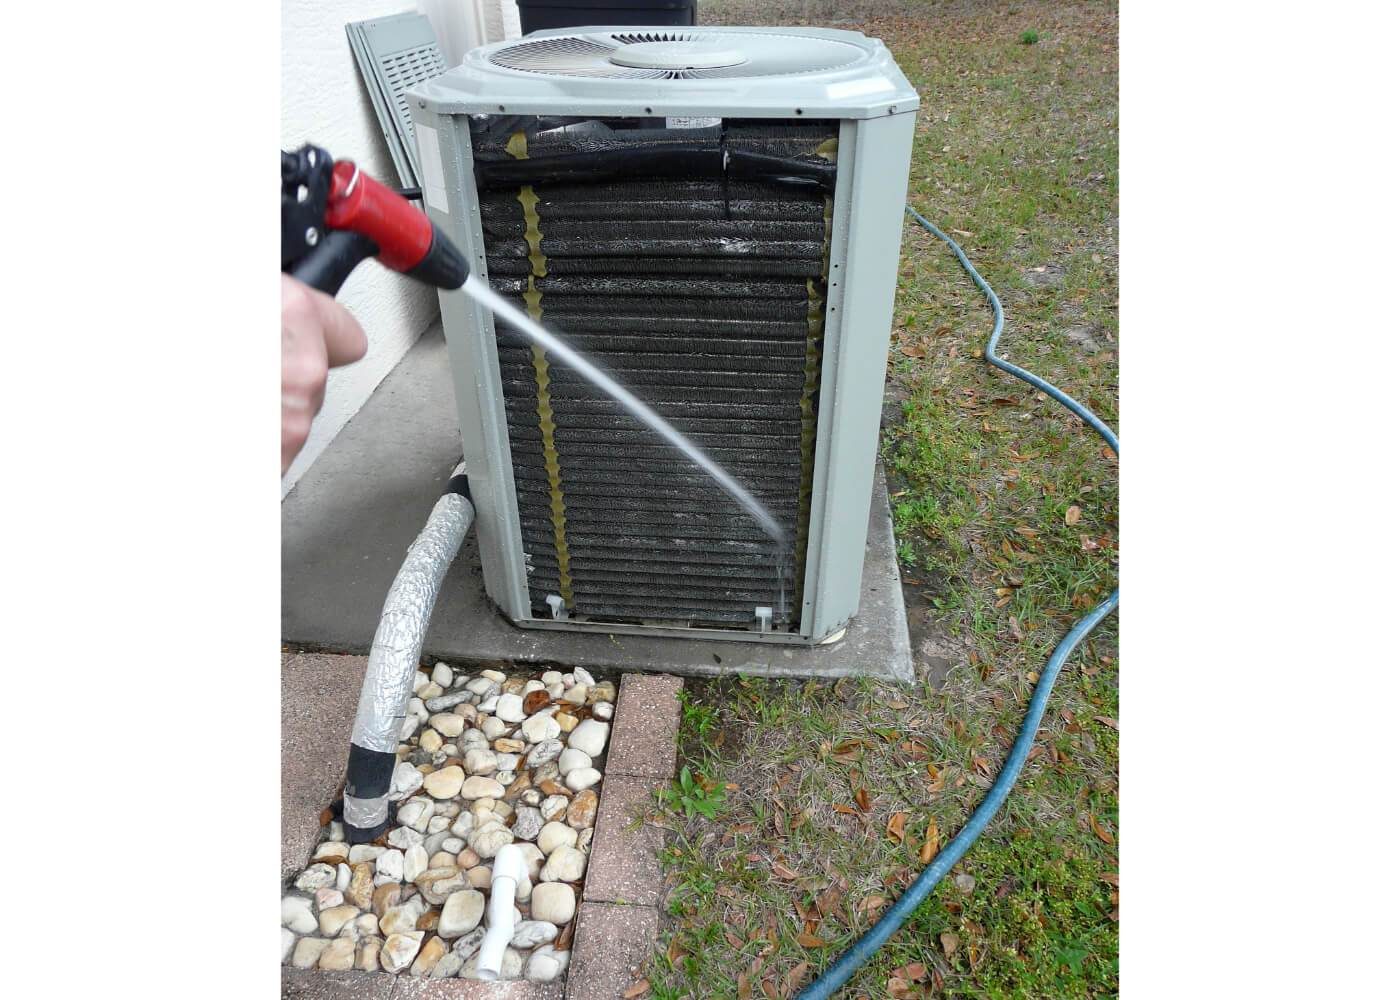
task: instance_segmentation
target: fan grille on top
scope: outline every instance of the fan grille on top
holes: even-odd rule
[[[754,32],[659,31],[563,36],[523,41],[496,51],[489,58],[493,64],[510,70],[556,76],[621,79],[716,79],[782,76],[828,71],[849,65],[863,58],[863,49],[849,43],[820,37]],[[743,61],[734,65],[667,68],[623,66],[610,60],[625,45],[674,45],[676,62],[685,63],[684,53],[692,46],[697,53],[720,49],[741,53]]]

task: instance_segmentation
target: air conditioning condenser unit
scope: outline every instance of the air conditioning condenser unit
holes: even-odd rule
[[[836,637],[857,612],[917,96],[881,42],[856,33],[822,28],[575,28],[487,46],[410,93],[426,209],[465,252],[474,271],[615,376],[728,470],[784,525],[789,544],[777,546],[727,494],[628,412],[458,291],[440,293],[486,590],[503,613],[520,626],[812,644]]]

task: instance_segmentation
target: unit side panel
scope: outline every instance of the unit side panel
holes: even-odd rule
[[[858,608],[879,426],[915,115],[911,112],[843,124],[838,168],[848,183],[838,185],[838,202],[833,236],[831,281],[828,299],[826,348],[821,387],[820,440],[817,453],[807,579],[811,635],[819,638],[842,628]]]
[[[465,462],[476,513],[475,526],[487,594],[507,615],[518,621],[529,617],[529,602],[513,474],[496,350],[495,322],[492,314],[459,291],[439,291],[439,295],[454,384]],[[423,172],[425,207],[430,216],[464,252],[474,275],[486,275],[487,268],[473,173],[471,146],[464,118],[434,114],[414,108]]]

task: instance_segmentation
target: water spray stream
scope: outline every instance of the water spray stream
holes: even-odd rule
[[[464,292],[570,368],[576,371],[625,407],[633,415],[702,469],[744,509],[781,548],[788,544],[787,533],[766,508],[744,487],[671,424],[609,375],[544,326],[533,319],[475,275],[470,275],[462,286]]]

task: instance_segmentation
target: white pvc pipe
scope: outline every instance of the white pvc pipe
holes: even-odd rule
[[[492,870],[491,892],[487,908],[487,932],[481,943],[476,969],[478,979],[485,981],[496,981],[500,976],[504,952],[513,937],[516,918],[515,902],[521,887],[529,885],[529,869],[519,845],[511,844],[501,848],[495,858]]]

